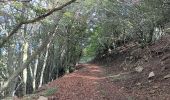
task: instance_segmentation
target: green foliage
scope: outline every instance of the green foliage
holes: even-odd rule
[[[13,1],[13,6],[18,9],[22,9],[23,7],[23,3],[21,2],[15,1],[14,3]]]
[[[36,12],[37,15],[45,14],[47,11],[45,8],[36,6],[32,9]]]
[[[101,37],[99,33],[101,31],[101,27],[96,27],[92,33],[91,31],[91,35],[88,39],[88,43],[89,43],[84,50],[84,56],[87,57],[85,56],[94,57],[96,54],[96,50],[97,52],[100,48],[101,44],[99,43],[101,43],[100,39]]]
[[[70,12],[66,12],[65,11],[64,16],[68,17],[73,18],[74,14]]]
[[[45,97],[50,96],[56,93],[57,91],[57,87],[53,87],[48,89],[44,92],[44,96],[47,96]]]

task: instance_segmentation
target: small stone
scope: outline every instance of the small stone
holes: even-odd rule
[[[124,71],[129,70],[125,67],[123,67],[123,70],[126,70]]]
[[[141,66],[139,66],[135,68],[135,71],[140,73],[141,72],[142,72],[144,68]]]
[[[150,79],[154,77],[155,75],[153,71],[149,73],[148,79]]]
[[[164,79],[170,78],[170,74],[169,74],[165,76],[164,75]]]
[[[157,91],[154,90],[150,90],[150,93],[153,94]]]
[[[159,88],[159,86],[153,86],[154,90],[155,89]]]
[[[145,62],[147,62],[149,59],[145,54],[144,57],[143,57]]]
[[[138,82],[136,85],[139,86],[142,84]]]
[[[134,59],[133,58],[133,56],[130,56],[130,60]]]
[[[47,100],[49,99],[43,96],[41,96],[37,99],[40,100]]]

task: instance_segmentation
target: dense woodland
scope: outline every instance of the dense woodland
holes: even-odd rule
[[[170,20],[170,0],[69,0],[4,0],[0,0],[0,88],[1,98],[8,96],[15,96],[13,95],[21,96],[32,93],[41,86],[58,78],[67,73],[73,72],[77,63],[82,63],[87,62],[95,58],[98,58],[116,52],[117,48],[125,43],[127,43],[132,41],[138,44],[142,48],[153,43],[161,37],[170,31],[167,27]]]

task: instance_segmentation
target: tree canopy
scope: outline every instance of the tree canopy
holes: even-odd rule
[[[115,52],[117,48],[127,42],[133,41],[137,43],[142,47],[143,47],[152,43],[166,33],[166,24],[170,23],[170,2],[167,0],[69,0],[5,0],[1,0],[0,3],[0,70],[0,87],[1,97],[8,96],[29,94],[36,90],[39,87],[61,76],[65,73],[73,72],[76,63],[89,61],[96,57],[101,56],[110,52]]]

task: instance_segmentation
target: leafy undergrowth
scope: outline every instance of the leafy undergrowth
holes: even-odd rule
[[[42,99],[41,93],[45,91],[47,97],[45,100],[60,100],[170,100],[170,87],[169,89],[170,83],[170,36],[166,36],[159,40],[155,43],[142,49],[136,44],[132,42],[124,45],[119,48],[118,53],[113,53],[105,57],[99,58],[92,63],[79,65],[80,68],[74,72],[70,74],[64,75],[63,77],[56,80],[44,86],[44,89],[38,93],[39,97],[35,100],[44,100]]]

